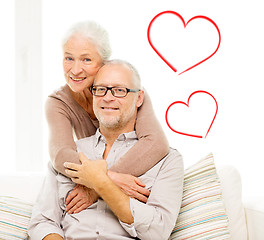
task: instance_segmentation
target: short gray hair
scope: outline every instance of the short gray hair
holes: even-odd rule
[[[64,46],[71,37],[76,34],[80,34],[90,40],[96,45],[98,52],[101,57],[103,62],[107,61],[110,57],[112,52],[108,35],[107,31],[101,26],[97,23],[93,21],[82,21],[84,22],[79,22],[73,25],[66,33],[63,38],[62,44],[64,48]]]
[[[140,89],[142,88],[141,83],[141,79],[139,74],[136,68],[130,63],[124,60],[118,59],[112,59],[114,60],[109,60],[104,62],[103,65],[103,66],[106,65],[122,65],[127,67],[132,72],[133,76],[134,87]]]

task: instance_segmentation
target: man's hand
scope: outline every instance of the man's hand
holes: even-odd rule
[[[123,192],[127,195],[132,198],[135,198],[142,202],[146,203],[148,199],[150,192],[149,190],[145,189],[145,184],[138,178],[128,174],[116,173],[117,172],[108,171],[107,173],[108,175],[115,184],[120,187]]]
[[[102,178],[106,176],[107,170],[107,162],[104,160],[94,160],[92,161],[87,158],[86,157],[83,153],[79,153],[79,157],[82,164],[76,164],[67,162],[63,165],[67,168],[65,172],[70,176],[73,182],[83,185],[89,188],[95,189],[101,182]]]
[[[66,200],[66,208],[65,210],[70,214],[74,213],[78,213],[85,209],[91,205],[98,200],[99,196],[98,195],[94,190],[81,185],[76,185],[76,186],[70,193],[67,197]]]

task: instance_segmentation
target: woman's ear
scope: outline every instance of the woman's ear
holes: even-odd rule
[[[143,104],[144,98],[144,90],[140,90],[138,93],[138,97],[136,105],[138,108]]]

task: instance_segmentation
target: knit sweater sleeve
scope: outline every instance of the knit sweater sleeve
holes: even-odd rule
[[[54,98],[48,97],[45,106],[45,110],[49,131],[49,152],[52,164],[55,169],[62,174],[66,175],[64,165],[63,167],[64,162],[80,163],[75,142],[73,136],[72,124],[71,117],[68,111],[66,106],[59,100]]]
[[[135,176],[140,176],[151,168],[165,156],[169,153],[169,144],[164,132],[162,128],[155,115],[149,95],[145,92],[144,102],[138,111],[136,122],[136,132],[139,140],[123,157],[122,156],[110,170],[123,173],[131,174]]]

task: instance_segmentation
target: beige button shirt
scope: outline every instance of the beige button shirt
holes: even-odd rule
[[[104,201],[100,199],[85,210],[76,214],[68,214],[65,210],[65,200],[68,194],[73,188],[76,185],[68,178],[55,171],[49,163],[47,176],[40,194],[34,207],[29,228],[30,240],[38,240],[43,238],[50,233],[57,233],[68,240],[72,239],[77,240],[92,240],[97,239],[114,240],[137,239],[160,240],[168,238],[177,218],[181,203],[183,184],[183,164],[181,156],[176,150],[171,149],[168,155],[151,169],[140,177],[141,180],[151,192],[146,204],[134,199],[130,199],[131,212],[134,217],[134,223],[130,225],[120,222]],[[106,141],[103,135],[97,130],[96,134],[90,137],[79,140],[76,142],[79,152],[83,152],[89,159],[93,160],[102,158],[105,148]],[[110,167],[138,141],[135,132],[125,133],[120,135],[113,145],[107,159],[108,167]]]

